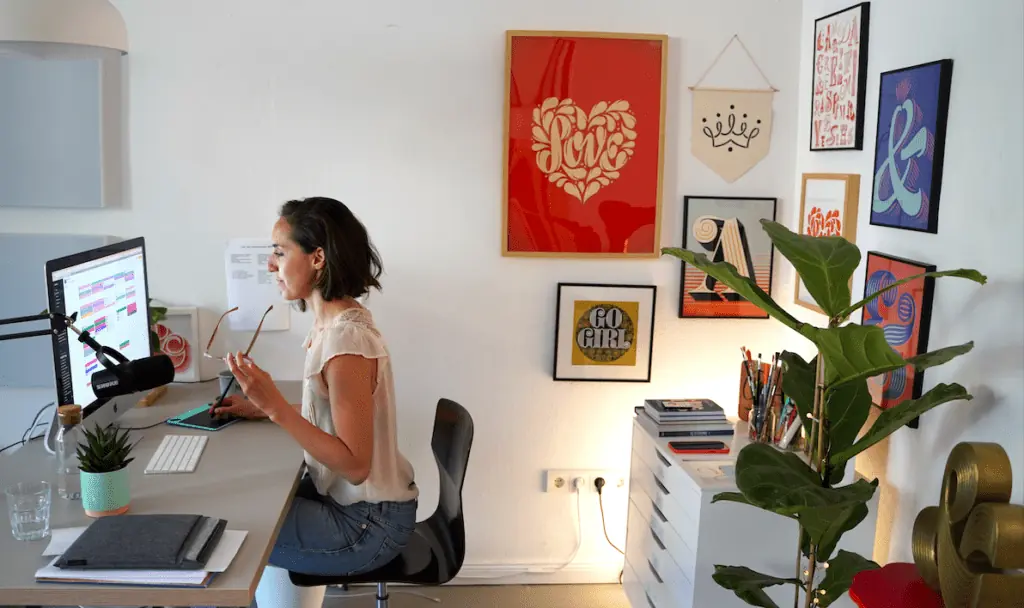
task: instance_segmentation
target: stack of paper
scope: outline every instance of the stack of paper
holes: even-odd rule
[[[36,572],[36,582],[84,583],[156,586],[175,586],[204,587],[208,585],[216,574],[226,571],[245,539],[247,531],[225,530],[219,542],[212,552],[204,570],[96,570],[62,569],[54,565],[60,555],[64,553],[85,529],[85,527],[78,528],[55,529],[51,533],[51,541],[43,556],[55,556],[48,564]]]

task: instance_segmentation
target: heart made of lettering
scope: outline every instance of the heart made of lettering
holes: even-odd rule
[[[620,177],[622,170],[634,153],[637,134],[635,128],[637,120],[630,110],[628,100],[618,100],[611,103],[603,101],[596,103],[588,114],[569,98],[560,100],[556,97],[549,97],[533,110],[532,145],[538,167],[557,186],[584,203],[599,191]]]

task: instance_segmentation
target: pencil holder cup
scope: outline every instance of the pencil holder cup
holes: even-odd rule
[[[225,389],[234,377],[230,370],[223,370],[218,374],[218,378],[220,393],[223,394]],[[225,396],[225,397],[233,395],[241,395],[242,391],[237,381],[231,383],[231,389]]]
[[[130,502],[130,483],[129,468],[126,466],[116,471],[99,473],[80,472],[81,480],[81,499],[86,514],[91,517],[99,517],[122,514],[128,511]]]

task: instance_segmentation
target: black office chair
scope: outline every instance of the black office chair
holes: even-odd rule
[[[466,549],[462,499],[462,490],[474,433],[473,421],[467,410],[453,401],[442,398],[437,403],[431,446],[438,466],[439,480],[438,506],[428,519],[418,523],[407,547],[392,561],[376,570],[352,576],[319,576],[288,572],[293,585],[306,587],[373,583],[377,585],[376,601],[377,608],[388,608],[388,583],[400,583],[420,585],[442,585],[452,580],[462,567]]]

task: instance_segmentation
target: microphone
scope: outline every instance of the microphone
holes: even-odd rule
[[[91,381],[94,393],[98,399],[106,399],[114,397],[153,389],[167,384],[173,381],[175,374],[174,364],[167,355],[162,354],[131,361],[123,362],[111,368],[95,372],[91,377]]]

